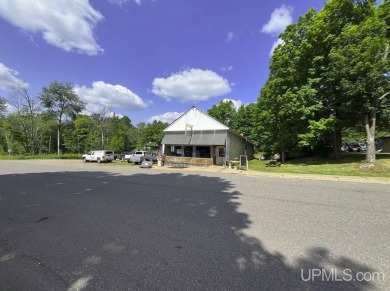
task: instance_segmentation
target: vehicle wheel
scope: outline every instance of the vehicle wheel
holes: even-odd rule
[[[83,163],[86,163],[87,162],[85,157],[84,159],[83,157]]]
[[[97,158],[97,163],[101,163],[101,162],[100,158]]]

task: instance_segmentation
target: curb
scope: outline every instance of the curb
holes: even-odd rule
[[[263,177],[291,179],[314,180],[334,181],[339,182],[369,183],[382,184],[390,184],[390,179],[383,177],[372,177],[350,176],[319,175],[311,174],[270,173],[253,171],[254,170],[236,170],[227,168],[217,167],[212,167],[192,167],[180,169],[163,167],[153,167],[153,169],[157,169],[170,171],[175,172],[200,172],[217,173],[239,175],[244,175],[256,177]]]

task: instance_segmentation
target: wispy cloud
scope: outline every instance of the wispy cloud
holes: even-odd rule
[[[225,43],[230,43],[238,38],[238,34],[232,31],[230,31],[226,33],[225,39]]]
[[[232,71],[233,70],[233,66],[231,65],[226,67],[221,67],[220,70],[224,72]]]
[[[262,27],[261,32],[273,35],[273,36],[277,36],[284,31],[287,26],[291,24],[293,20],[292,18],[293,8],[289,6],[284,5],[276,9],[271,13],[270,20]],[[272,56],[274,51],[278,45],[283,44],[283,40],[279,39],[275,40],[269,53],[270,58]]]
[[[275,9],[272,13],[270,17],[270,20],[262,27],[261,32],[266,33],[268,33],[274,35],[278,35],[285,30],[286,26],[287,26],[292,23],[292,17],[293,7],[284,5],[279,8]]]
[[[279,45],[284,43],[283,40],[278,38],[273,44],[273,45],[270,51],[269,56],[272,56],[274,51],[277,47]]]
[[[152,122],[156,120],[159,121],[169,123],[171,123],[183,114],[183,111],[182,113],[176,112],[166,112],[166,113],[158,115],[151,116],[148,120],[147,122],[151,123]]]
[[[235,109],[237,110],[243,105],[244,105],[243,101],[239,100],[237,100],[225,98],[225,99],[222,100],[222,102],[227,102],[231,101],[232,102]]]
[[[17,71],[7,67],[7,66],[2,63],[0,63],[0,89],[5,90],[13,90],[20,86],[28,86],[28,84],[23,82],[17,78],[18,74],[19,74]]]
[[[115,5],[122,6],[130,2],[130,0],[108,0],[108,2]]]

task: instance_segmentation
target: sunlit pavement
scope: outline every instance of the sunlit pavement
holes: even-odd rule
[[[165,170],[169,171],[180,172],[186,171],[193,172],[204,172],[219,173],[236,174],[253,176],[270,177],[282,178],[291,179],[307,179],[318,180],[337,181],[354,182],[367,183],[371,183],[390,184],[390,178],[380,177],[369,177],[347,176],[325,175],[305,174],[275,173],[271,173],[255,171],[251,170],[233,169],[228,167],[218,166],[210,166],[206,167],[196,166],[190,166],[186,168],[172,168],[165,166],[160,167],[156,166],[153,166],[153,169]]]
[[[79,161],[0,161],[0,290],[389,290],[390,258],[389,240],[390,192],[388,185],[312,179],[286,179],[280,176],[272,176],[216,167],[179,169],[160,168],[142,169],[137,166],[83,163]]]

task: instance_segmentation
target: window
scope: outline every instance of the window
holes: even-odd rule
[[[193,155],[193,146],[185,146],[184,149],[184,156],[187,157],[192,157]]]
[[[168,148],[168,152],[165,154],[168,156],[181,156],[181,146],[171,146],[169,147]]]
[[[196,157],[203,158],[210,158],[211,156],[210,146],[202,146],[204,147],[200,146],[197,146],[196,149]]]

